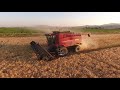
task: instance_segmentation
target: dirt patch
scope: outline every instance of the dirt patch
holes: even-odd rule
[[[44,47],[46,44],[46,38],[44,37],[12,37],[0,38],[0,77],[3,78],[25,78],[23,77],[30,78],[77,78],[105,78],[113,78],[120,77],[120,52],[120,46],[119,48],[120,42],[120,34],[111,34],[109,35],[91,35],[91,38],[89,38],[89,41],[86,36],[82,38],[87,41],[83,41],[86,45],[85,51],[82,52],[78,54],[71,53],[71,54],[65,57],[61,57],[57,59],[53,60],[49,62],[43,61],[42,60],[38,61],[36,56],[30,46],[30,42],[33,41],[43,44]],[[91,46],[88,45],[90,44]],[[108,48],[111,47],[113,48]]]

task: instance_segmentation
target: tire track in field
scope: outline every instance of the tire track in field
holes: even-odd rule
[[[99,64],[94,68],[94,70],[92,70],[95,73],[96,72],[97,76],[99,76],[99,77],[106,77],[107,79],[108,77],[112,77],[113,78],[113,77],[120,77],[120,66],[117,64],[113,62],[105,61],[97,58],[97,59],[95,57],[88,55],[90,57],[96,61],[99,61],[100,65]],[[102,64],[102,63],[104,63]],[[105,65],[105,64],[107,64]],[[106,65],[108,65],[106,66]],[[88,65],[88,64],[87,64]]]
[[[94,52],[94,53],[92,52],[92,53],[87,54],[90,57],[94,59],[104,63],[109,64],[110,66],[112,66],[117,69],[120,70],[120,66],[118,64],[114,63],[114,61],[111,61],[112,59],[114,59],[115,55],[119,55],[115,53],[112,53],[112,54],[110,53],[110,54],[106,54],[110,52],[102,52],[100,51],[99,53],[98,52]],[[99,55],[101,52],[103,55]],[[112,56],[109,56],[109,55],[112,55]],[[107,56],[107,58],[105,56]],[[114,54],[114,55],[113,55]],[[99,55],[99,56],[98,55]],[[101,57],[100,56],[101,56]]]
[[[90,78],[98,78],[98,76],[91,71],[91,70],[86,67],[82,67],[83,71],[84,69],[83,73],[84,71],[86,75]]]
[[[81,64],[84,68],[84,66],[88,68],[89,72],[90,71],[98,77],[111,77],[109,75],[113,75],[113,77],[120,77],[120,66],[112,61],[112,62],[106,60],[105,62],[104,58],[102,61],[101,57],[97,57],[97,55],[96,54],[100,53],[101,55],[101,52],[97,52],[99,53],[95,52],[91,52],[93,53],[82,53],[86,55],[84,56],[86,57],[81,57],[81,59],[83,58],[84,60],[85,61],[82,60],[81,63]],[[109,57],[108,55],[107,57]],[[107,74],[108,73],[108,76]]]
[[[94,58],[93,56],[87,55],[89,56],[95,60],[102,62],[111,66],[117,69],[118,70],[120,70],[120,66],[112,61],[110,62],[111,61],[106,61]]]
[[[89,78],[99,78],[99,75],[98,74],[94,72],[96,68],[95,67],[96,64],[100,64],[99,63],[98,61],[93,61],[95,60],[85,54],[83,55],[86,57],[81,57],[79,61],[79,62],[82,67],[84,73],[82,74],[86,74]],[[100,68],[100,67],[99,66],[99,68]]]
[[[69,58],[74,59],[74,65],[76,65],[79,66],[81,70],[81,72],[80,72],[82,74],[81,77],[87,77],[87,78],[98,78],[98,76],[93,72],[93,69],[90,70],[90,68],[95,67],[93,66],[93,61],[92,58],[89,57],[87,56],[87,58],[85,54],[82,54],[82,53],[78,55],[77,53],[75,56],[74,55],[69,57]],[[74,59],[76,57],[76,59]],[[77,59],[77,60],[76,59]],[[98,62],[98,61],[97,61]]]
[[[77,53],[75,57],[76,57],[77,60],[76,61],[74,60],[74,65],[75,63],[79,63],[80,66],[81,66],[82,69],[82,74],[83,74],[83,76],[80,77],[84,77],[84,75],[86,75],[86,77],[89,77],[89,78],[98,78],[98,77],[101,77],[102,75],[100,76],[100,75],[96,75],[100,73],[95,73],[94,71],[96,71],[95,69],[96,69],[95,66],[97,64],[97,66],[99,66],[99,69],[101,69],[102,70],[102,68],[101,68],[99,63],[100,63],[100,61],[95,60],[94,59],[86,54],[89,54],[89,53],[83,54],[82,52],[79,56]],[[74,56],[70,58],[74,58]],[[79,59],[81,59],[79,60]],[[102,71],[102,72],[104,72]],[[104,63],[105,64],[105,63]],[[98,68],[97,68],[98,69]]]

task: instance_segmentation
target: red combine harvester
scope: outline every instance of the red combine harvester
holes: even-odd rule
[[[46,38],[47,38],[48,48],[47,50],[40,45],[41,44],[34,42],[36,41],[33,41],[30,43],[32,48],[36,54],[38,58],[38,59],[47,60],[51,60],[55,58],[55,56],[66,56],[69,52],[70,46],[73,50],[74,49],[75,52],[80,52],[80,47],[81,49],[80,45],[82,44],[82,36],[83,35],[72,32],[68,31],[59,32],[61,31],[53,31],[53,33],[47,34],[45,34]],[[88,34],[88,37],[90,37],[90,34]]]

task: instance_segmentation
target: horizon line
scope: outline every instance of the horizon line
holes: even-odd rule
[[[94,25],[96,24],[90,25],[91,24],[87,25],[77,25],[71,26],[65,25],[67,26],[54,25],[20,25],[16,26],[16,25],[14,26],[10,25],[12,26],[6,25],[7,26],[1,25],[0,26],[1,27],[33,27],[37,26],[35,27],[40,26],[44,26],[57,27],[73,27],[86,26],[97,26],[109,24],[120,24],[120,23],[104,23],[106,24],[102,24],[98,25],[100,24]]]

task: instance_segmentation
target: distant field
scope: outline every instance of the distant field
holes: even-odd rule
[[[30,36],[39,35],[43,33],[37,30],[34,30],[26,28],[0,28],[0,36]]]
[[[89,32],[93,34],[116,34],[120,33],[120,29],[72,29],[72,31],[79,32]]]
[[[49,31],[45,30],[47,31],[44,30],[38,30],[27,28],[17,28],[19,27],[11,28],[7,28],[3,27],[5,28],[0,28],[0,37],[6,37],[6,36],[10,37],[8,36],[12,37],[16,36],[14,37],[18,36],[16,37],[21,36],[39,36],[44,34],[44,31],[47,32]],[[90,33],[95,34],[120,34],[120,29],[110,29],[112,30],[108,29],[110,30],[106,29],[85,29],[74,28],[70,29],[71,31],[76,32]],[[52,30],[53,29],[49,30],[52,31]]]

